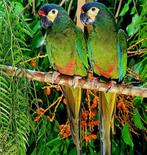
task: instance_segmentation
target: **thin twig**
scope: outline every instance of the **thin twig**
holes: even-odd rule
[[[29,8],[30,4],[28,2],[28,5],[27,3],[23,9],[24,10]]]
[[[69,5],[68,9],[69,10],[67,11],[69,16],[70,12],[72,6],[73,0],[71,0]]]
[[[46,54],[44,55],[39,55],[35,57],[31,58],[20,63],[21,64],[23,64],[37,59],[43,58],[49,56]]]
[[[138,74],[131,69],[132,68],[127,67],[127,72],[134,76],[136,78],[134,79],[141,80],[142,80],[142,79],[139,74]]]
[[[133,0],[133,4],[136,12],[138,15],[139,16],[138,10],[137,9],[135,0]]]
[[[146,40],[147,40],[147,38],[144,38],[142,39],[129,47],[128,50],[130,50],[135,47],[139,44]]]
[[[32,0],[32,12],[34,16],[36,12],[35,9],[35,0]]]
[[[76,25],[80,28],[81,28],[82,31],[84,31],[84,27],[80,20],[80,14],[82,5],[84,5],[85,1],[86,0],[78,0],[77,8],[76,15]]]
[[[62,0],[59,5],[62,6],[66,1],[67,0]]]
[[[94,85],[92,80],[81,79],[76,86],[77,87],[85,89],[91,89],[95,90],[102,91],[106,92],[107,91],[115,93],[128,95],[137,96],[147,97],[147,88],[136,87],[132,86],[121,85],[117,84],[118,85],[112,85],[110,89],[110,83],[98,82]],[[52,73],[35,71],[30,70],[26,69],[20,69],[16,67],[0,65],[0,68],[6,73],[10,76],[15,76],[19,77],[26,78],[29,80],[31,80],[43,82],[52,82]],[[62,85],[66,85],[67,86],[73,87],[74,79],[73,77],[64,75],[60,75],[56,80],[54,83]]]
[[[124,0],[120,0],[119,3],[115,16],[115,19],[117,23],[117,19],[121,8],[122,2]]]
[[[143,54],[143,53],[147,52],[147,49],[140,49],[136,51],[128,51],[128,57],[130,57]]]

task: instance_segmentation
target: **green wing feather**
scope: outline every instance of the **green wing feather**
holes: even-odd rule
[[[92,61],[93,60],[92,55],[93,51],[92,53],[91,42],[91,38],[89,36],[88,43],[88,56],[90,63],[90,67],[91,65],[92,70],[94,70],[94,68],[92,64],[93,64]],[[93,33],[92,31],[91,34]]]
[[[52,54],[50,44],[49,45],[48,41],[46,41],[46,49],[48,56],[51,67],[54,67],[52,58]]]
[[[84,36],[82,30],[77,27],[76,27],[75,31],[76,29],[76,48],[81,61],[82,61],[83,65],[87,68],[88,68],[88,64],[87,51],[85,44],[85,41]]]
[[[125,76],[127,67],[127,40],[125,32],[121,29],[120,29],[118,33],[118,43],[119,47],[118,50],[120,58],[119,57],[120,61],[119,60],[120,64],[119,63],[120,67],[120,78],[118,79],[123,80],[121,79]]]

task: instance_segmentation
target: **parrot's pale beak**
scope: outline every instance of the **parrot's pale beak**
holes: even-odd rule
[[[80,18],[81,21],[84,26],[91,25],[95,22],[86,14],[86,13],[81,11]]]

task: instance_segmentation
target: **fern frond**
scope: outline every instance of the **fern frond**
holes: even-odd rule
[[[30,130],[30,121],[28,107],[28,102],[27,93],[28,93],[27,89],[28,84],[25,80],[17,79],[14,80],[1,71],[0,74],[0,151],[1,149],[3,154],[18,154],[25,155],[26,150],[26,146],[28,143],[28,137]]]

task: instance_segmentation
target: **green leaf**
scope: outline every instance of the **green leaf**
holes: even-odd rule
[[[144,127],[142,122],[140,118],[140,113],[139,115],[138,109],[134,109],[133,112],[133,120],[137,128],[138,127],[140,129],[144,129],[146,127]]]
[[[69,154],[72,155],[76,155],[76,148],[74,147],[70,150]]]
[[[31,44],[32,48],[38,48],[42,46],[44,42],[45,41],[43,36],[40,30],[34,37],[32,40],[32,43]]]
[[[58,145],[59,143],[59,146],[62,142],[60,138],[61,137],[57,137],[57,138],[51,140],[45,145],[50,146]]]
[[[15,6],[15,11],[17,14],[21,13],[24,9],[23,5],[22,4],[18,2],[14,2]]]
[[[129,0],[128,3],[126,3],[121,11],[119,16],[123,16],[128,12],[129,8],[129,4],[130,4],[132,0]]]
[[[35,20],[31,27],[34,34],[41,29],[40,22],[38,18],[37,17],[36,22]]]
[[[91,147],[89,147],[89,151],[91,155],[97,155],[96,151]]]
[[[143,60],[138,63],[135,64],[132,68],[135,72],[141,76],[141,78],[146,79],[147,77],[147,68],[146,63],[147,65],[147,60],[145,57]]]
[[[132,19],[132,23],[127,26],[127,31],[129,36],[134,35],[136,32],[137,34],[138,29],[139,31],[141,21],[141,17],[139,15],[135,14]]]
[[[123,7],[122,11],[121,11],[119,16],[124,16],[129,9],[129,5],[127,4]]]
[[[142,105],[143,97],[139,96],[138,96],[134,98],[133,103],[134,106],[139,106],[141,103]]]
[[[119,154],[120,150],[120,148],[118,146],[118,141],[113,139],[112,140],[112,154]]]
[[[122,137],[125,143],[133,148],[134,147],[134,143],[133,143],[131,135],[129,131],[128,123],[127,123],[123,126],[122,131]]]

